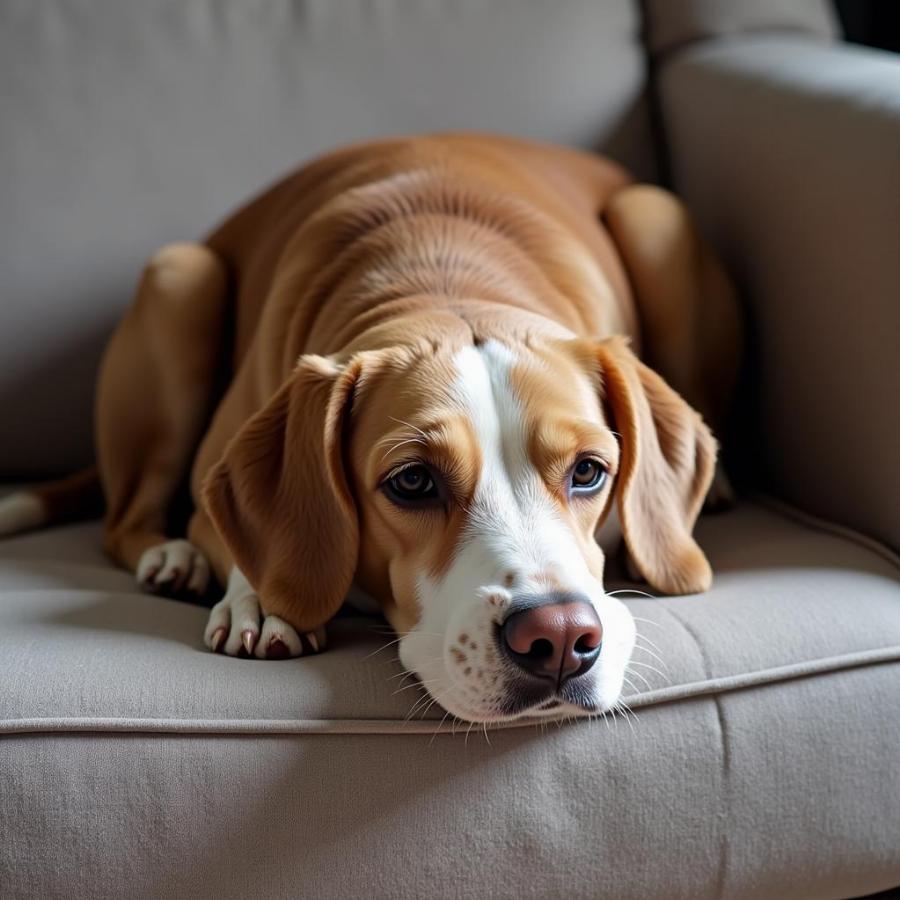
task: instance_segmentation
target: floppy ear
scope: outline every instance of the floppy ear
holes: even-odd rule
[[[621,455],[617,491],[618,510],[626,545],[637,568],[651,586],[670,595],[708,591],[712,578],[711,566],[690,534],[714,475],[717,443],[702,419],[662,378],[638,360],[620,337],[600,343],[598,351],[606,401],[621,439]]]
[[[265,613],[277,615],[299,631],[310,631],[326,623],[339,608],[351,584],[357,563],[358,523],[356,508],[343,467],[342,434],[362,366],[361,356],[353,358],[343,369],[321,356],[303,356],[291,376],[264,408],[254,415],[228,444],[223,457],[206,478],[203,494],[207,510],[238,567],[258,593]]]

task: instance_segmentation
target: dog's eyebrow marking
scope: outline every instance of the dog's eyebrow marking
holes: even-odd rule
[[[388,417],[393,421],[410,428],[419,433],[422,437],[427,439],[427,435],[422,429],[415,425],[406,421],[393,416]]]
[[[397,423],[411,429],[417,433],[411,434],[405,433],[401,434],[395,431],[382,438],[375,446],[380,447],[392,441],[399,441],[384,451],[381,457],[382,462],[392,453],[400,447],[409,444],[418,444],[427,447],[432,438],[421,428],[411,423],[393,416],[387,417]]]
[[[401,439],[386,450],[381,456],[380,461],[382,462],[393,452],[403,446],[413,443],[428,447],[428,440],[416,436],[412,437],[405,437],[401,436]],[[398,435],[389,435],[377,443],[379,447],[388,442],[396,439]]]

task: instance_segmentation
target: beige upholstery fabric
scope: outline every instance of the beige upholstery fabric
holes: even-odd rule
[[[659,55],[676,50],[687,44],[711,38],[718,38],[753,32],[798,32],[808,37],[826,40],[833,38],[838,32],[838,25],[832,4],[824,0],[727,0],[644,0],[646,41],[652,53]]]
[[[348,616],[331,627],[332,648],[321,657],[276,663],[223,659],[201,649],[204,610],[139,594],[101,555],[96,523],[0,542],[0,900],[159,898],[613,898],[619,900],[846,898],[900,884],[900,571],[892,555],[856,537],[749,504],[698,526],[718,576],[708,596],[628,600],[665,665],[644,649],[636,654],[629,699],[637,718],[478,730],[408,713],[422,692],[402,679],[389,640],[372,621]],[[648,177],[656,171],[648,132],[639,10],[631,0],[264,0],[17,0],[0,5],[0,436],[0,470],[21,473],[67,470],[89,458],[91,382],[102,340],[129,298],[142,261],[159,243],[198,236],[226,211],[292,164],[341,142],[396,131],[481,127],[605,149]],[[678,183],[726,252],[748,293],[759,337],[761,417],[756,444],[779,489],[804,505],[898,542],[895,401],[897,397],[897,68],[882,56],[820,46],[833,33],[825,0],[648,0],[646,30],[662,66],[662,96]],[[700,38],[787,30],[807,35],[806,41],[737,40],[693,45]]]
[[[777,492],[800,506],[865,531],[900,549],[900,417],[897,413],[900,376],[900,58],[847,46],[827,47],[800,40],[768,37],[701,45],[675,57],[660,71],[660,85],[676,183],[729,261],[750,305],[759,414],[754,427],[759,436],[757,467],[766,469]]]
[[[319,658],[273,663],[224,659],[201,649],[202,609],[135,593],[129,575],[112,570],[99,554],[97,526],[77,526],[0,543],[0,806],[6,814],[0,861],[7,896],[190,897],[307,896],[480,897],[489,883],[497,895],[543,898],[846,897],[900,883],[900,689],[900,570],[891,556],[750,504],[735,512],[701,521],[700,537],[717,571],[715,589],[704,597],[628,600],[669,671],[645,651],[637,653],[632,701],[638,718],[480,731],[440,722],[439,711],[404,722],[419,689],[397,690],[399,668],[390,649],[370,655],[391,637],[372,633],[373,621],[349,617],[332,627],[333,647]]]
[[[0,434],[15,426],[17,442],[0,441],[0,477],[30,477],[74,468],[91,460],[90,430],[93,378],[103,341],[132,295],[143,263],[162,243],[200,238],[236,206],[300,162],[343,143],[381,135],[451,129],[484,129],[604,149],[649,178],[656,170],[645,105],[645,63],[637,5],[631,0],[427,0],[27,0],[0,4],[0,173]]]

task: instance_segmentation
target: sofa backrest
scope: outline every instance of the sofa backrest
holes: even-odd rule
[[[162,243],[200,237],[231,209],[297,163],[341,143],[384,134],[450,129],[496,130],[605,150],[649,178],[655,171],[644,100],[645,66],[639,8],[628,0],[135,0],[11,0],[0,5],[0,429],[0,477],[30,477],[70,469],[90,461],[92,386],[103,342],[129,300],[144,260]]]
[[[92,386],[104,340],[128,303],[144,260],[164,242],[199,238],[234,207],[296,164],[341,143],[387,134],[452,129],[479,129],[513,133],[605,151],[648,180],[658,173],[647,110],[644,38],[660,58],[692,41],[758,29],[833,31],[827,0],[479,0],[8,0],[0,4],[0,463],[0,480],[73,470],[91,459]]]

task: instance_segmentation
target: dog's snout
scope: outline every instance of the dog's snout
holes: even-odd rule
[[[588,601],[567,599],[560,601],[552,597],[548,600],[516,611],[515,606],[501,626],[500,643],[507,656],[522,669],[534,676],[551,680],[558,688],[570,677],[582,674],[589,670],[599,656],[603,632],[598,613]]]

